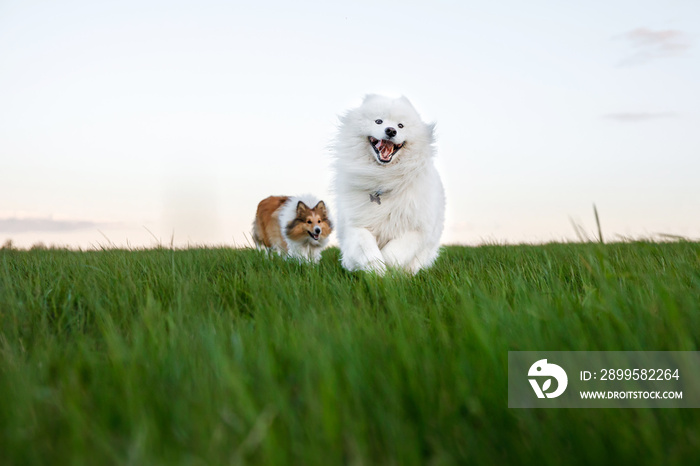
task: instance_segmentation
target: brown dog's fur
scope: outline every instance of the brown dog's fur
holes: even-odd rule
[[[257,210],[253,231],[253,238],[256,245],[271,248],[275,246],[279,247],[281,251],[287,252],[287,246],[279,226],[279,208],[290,198],[287,196],[270,196],[259,203]]]
[[[319,201],[312,209],[301,201],[297,203],[295,217],[284,226],[284,235],[281,229],[279,215],[286,202],[290,200],[290,196],[270,196],[259,203],[253,229],[253,238],[257,246],[270,248],[282,253],[289,253],[290,249],[285,237],[290,241],[301,244],[308,244],[316,226],[321,228],[319,239],[325,240],[333,230],[324,201]]]

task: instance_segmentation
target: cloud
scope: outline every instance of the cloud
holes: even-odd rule
[[[39,232],[64,232],[82,230],[99,227],[104,224],[88,221],[56,220],[50,217],[42,218],[22,218],[12,217],[10,218],[0,218],[0,233],[16,233]]]
[[[612,119],[621,122],[630,123],[641,122],[658,119],[674,118],[678,116],[677,114],[670,112],[622,112],[620,113],[613,113],[604,115],[605,118]]]
[[[691,46],[690,41],[686,34],[681,31],[675,30],[660,30],[656,31],[646,28],[637,28],[622,35],[621,37],[631,44],[635,51],[632,55],[622,60],[621,65],[632,65],[644,63],[654,59],[680,56],[688,50]]]

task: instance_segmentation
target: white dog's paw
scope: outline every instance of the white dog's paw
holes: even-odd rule
[[[375,273],[381,276],[385,274],[387,269],[385,263],[378,259],[370,261],[364,266],[362,270],[366,272]]]
[[[410,258],[405,256],[402,251],[395,248],[386,247],[381,250],[384,262],[387,266],[395,268],[405,268],[407,264],[410,260]]]
[[[382,260],[378,258],[370,259],[365,257],[359,258],[354,258],[344,255],[342,259],[342,263],[343,267],[350,271],[361,271],[379,274],[383,276],[386,271],[386,266]]]
[[[371,272],[382,275],[386,272],[386,267],[382,254],[377,245],[376,239],[371,232],[364,228],[352,228],[347,232],[345,240],[341,239],[342,266],[351,271],[360,271]]]
[[[400,273],[407,273],[413,275],[417,274],[421,268],[420,264],[415,260],[407,260],[409,261],[400,260],[395,257],[391,258],[386,258],[385,264],[390,268]]]
[[[390,267],[400,269],[415,274],[420,268],[419,260],[417,267],[417,245],[422,244],[422,238],[420,234],[416,232],[408,232],[403,235],[388,242],[381,250],[384,262]]]

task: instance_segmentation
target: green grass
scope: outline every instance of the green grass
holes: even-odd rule
[[[687,242],[659,244],[641,242],[620,244],[555,244],[536,246],[445,247],[435,267],[414,277],[395,275],[382,278],[341,269],[336,248],[326,251],[320,266],[307,266],[265,256],[254,250],[211,249],[122,251],[0,250],[0,464],[397,464],[697,464],[700,460],[700,411],[691,409],[562,409],[516,410],[507,408],[507,351],[512,350],[698,350],[700,339],[700,244]]]

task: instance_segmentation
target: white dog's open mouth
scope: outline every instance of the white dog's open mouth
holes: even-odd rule
[[[374,138],[370,136],[368,139],[378,158],[381,163],[389,163],[392,159],[395,154],[404,146],[405,142],[400,144],[396,144],[388,140],[381,140]]]

